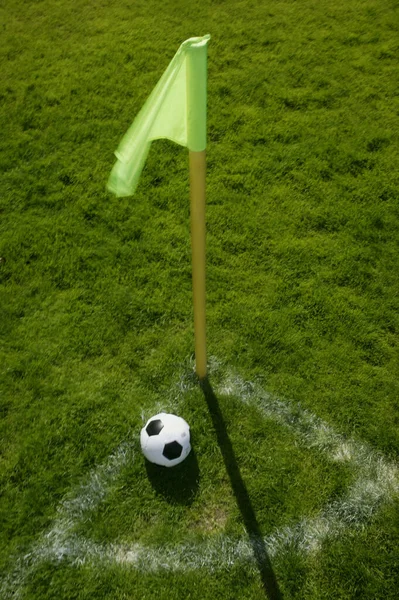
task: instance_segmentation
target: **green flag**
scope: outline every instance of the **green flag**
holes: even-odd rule
[[[166,138],[184,146],[197,153],[206,149],[206,93],[207,71],[207,44],[211,35],[200,37],[190,38],[182,44],[121,142],[116,152],[117,161],[112,169],[107,188],[118,196],[132,195],[136,189],[140,175],[146,160],[152,140]]]

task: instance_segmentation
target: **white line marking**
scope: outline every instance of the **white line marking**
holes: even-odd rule
[[[27,578],[40,563],[49,560],[59,561],[72,558],[72,562],[82,556],[82,541],[73,535],[74,528],[104,500],[108,492],[110,486],[118,476],[125,465],[133,460],[133,444],[122,443],[116,451],[108,458],[106,462],[93,470],[87,481],[79,486],[72,492],[66,496],[57,509],[57,514],[52,528],[46,533],[41,536],[30,552],[17,559],[13,571],[7,577],[0,582],[0,598],[19,598],[23,590],[23,586]]]
[[[317,552],[326,539],[336,537],[349,527],[356,528],[366,523],[383,503],[393,500],[399,493],[399,469],[366,444],[337,434],[331,426],[296,403],[283,401],[265,392],[260,385],[245,381],[230,370],[225,376],[219,362],[213,358],[211,373],[219,383],[215,388],[217,394],[233,396],[258,409],[263,416],[287,427],[307,446],[321,452],[331,461],[345,463],[355,472],[355,480],[342,498],[329,504],[315,518],[304,518],[294,525],[280,529],[263,539],[270,557],[274,557],[287,549],[302,553]],[[42,561],[66,561],[71,565],[94,564],[121,564],[144,572],[171,571],[186,571],[198,569],[217,570],[226,568],[238,562],[254,564],[252,546],[247,539],[233,539],[223,534],[218,535],[200,543],[189,542],[176,545],[153,546],[112,544],[102,545],[76,535],[73,530],[105,499],[110,487],[125,465],[134,460],[133,444],[122,444],[106,462],[94,470],[87,481],[66,497],[59,507],[53,527],[43,535],[28,554],[17,560],[14,571],[0,583],[1,598],[21,598],[26,579]],[[191,372],[182,377],[176,390],[182,402],[186,393],[197,386]]]

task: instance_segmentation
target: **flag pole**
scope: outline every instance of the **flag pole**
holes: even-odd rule
[[[195,349],[196,372],[199,379],[205,379],[207,372],[206,345],[206,314],[205,310],[206,294],[206,264],[205,253],[206,236],[205,213],[205,187],[206,165],[206,150],[198,152],[189,151],[190,195],[191,217],[192,261],[192,271],[193,293]]]
[[[189,148],[189,168],[190,186],[193,290],[195,346],[196,373],[200,379],[204,379],[207,373],[205,317],[205,186],[206,164],[206,121],[207,99],[207,45],[210,39],[210,34],[200,37],[190,38],[182,44],[121,142],[116,152],[117,160],[111,172],[108,183],[108,189],[120,197],[131,195],[135,192],[139,178],[153,140],[161,138],[166,138]]]
[[[187,101],[187,131],[189,155],[190,200],[191,224],[193,299],[196,373],[199,379],[204,379],[207,374],[206,341],[205,284],[205,240],[206,236],[205,213],[206,146],[207,77],[207,46],[210,36],[208,35],[198,39],[198,43],[192,43],[187,48],[187,77],[186,81]]]

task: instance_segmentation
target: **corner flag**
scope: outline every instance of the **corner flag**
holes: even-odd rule
[[[206,109],[207,87],[207,45],[210,39],[210,35],[188,39],[182,44],[123,139],[115,154],[117,159],[108,181],[108,189],[120,197],[132,195],[135,191],[150,148],[151,142],[156,139],[166,138],[189,148],[190,195],[191,217],[192,264],[194,317],[196,372],[200,379],[204,379],[207,373],[206,354],[205,281],[205,184],[206,162]]]

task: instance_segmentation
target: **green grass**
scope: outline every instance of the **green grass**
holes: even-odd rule
[[[60,502],[125,440],[135,440],[137,458],[124,469],[94,513],[76,527],[83,537],[102,543],[178,544],[187,541],[245,537],[245,530],[202,393],[194,388],[179,396],[177,384],[193,352],[187,151],[166,141],[154,142],[135,197],[120,200],[109,196],[105,187],[118,143],[183,39],[209,32],[207,219],[207,308],[209,353],[247,380],[261,380],[264,388],[282,398],[293,399],[343,434],[365,442],[394,462],[399,455],[399,287],[398,18],[396,3],[371,0],[236,2],[232,0],[206,2],[81,0],[77,3],[9,0],[0,8],[2,81],[0,95],[0,572],[5,576],[53,524]],[[234,397],[218,396],[238,464],[263,536],[312,516],[345,493],[353,474],[300,444],[292,432],[265,419]],[[397,500],[383,507],[361,530],[349,529],[338,539],[328,540],[317,554],[304,556],[290,551],[271,560],[283,597],[314,600],[332,598],[397,598],[399,529]],[[264,598],[257,570],[243,563],[213,574],[205,570],[154,574],[119,567],[42,562],[25,579],[24,599],[114,598]],[[136,443],[144,412],[176,406],[191,425],[199,478],[183,503],[172,493],[181,472],[157,491]]]

